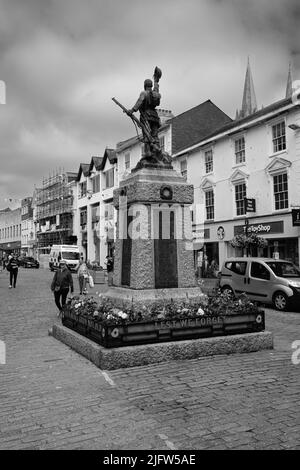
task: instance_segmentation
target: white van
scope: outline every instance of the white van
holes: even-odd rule
[[[49,258],[49,267],[51,271],[53,271],[58,268],[61,261],[65,261],[68,267],[71,271],[76,271],[78,267],[79,263],[80,256],[79,247],[76,245],[52,245]]]
[[[240,258],[228,258],[223,264],[220,275],[220,287],[222,291],[236,296],[242,293],[246,293],[250,299],[268,304],[273,304],[277,310],[285,310],[291,307],[295,306],[296,308],[300,306],[300,270],[292,263],[285,260],[277,260],[270,258],[246,257]]]

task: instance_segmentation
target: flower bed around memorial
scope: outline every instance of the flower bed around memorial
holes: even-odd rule
[[[133,305],[129,308],[120,309],[114,307],[113,303],[102,295],[95,297],[76,296],[65,306],[62,318],[63,325],[79,333],[108,348],[122,346],[197,338],[263,331],[265,326],[264,311],[260,309],[243,294],[237,299],[233,299],[228,295],[218,292],[217,296],[211,297],[200,295],[197,303],[191,304],[188,300],[184,303],[172,302],[166,303],[159,308],[155,305],[148,305],[138,309]]]

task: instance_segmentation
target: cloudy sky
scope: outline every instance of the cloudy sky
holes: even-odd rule
[[[102,156],[106,147],[115,147],[116,143],[136,134],[132,123],[110,99],[114,96],[127,107],[133,106],[146,78],[151,78],[155,65],[159,66],[163,73],[160,85],[162,95],[161,106],[178,114],[209,99],[233,118],[241,102],[247,59],[249,55],[258,105],[267,105],[284,97],[289,62],[292,61],[294,79],[300,79],[300,5],[299,0],[50,0],[0,0],[0,78],[6,85],[6,105],[0,104],[0,208],[17,206],[17,199],[31,195],[34,185],[41,186],[42,179],[60,168],[77,172],[81,162],[89,163],[92,155]]]

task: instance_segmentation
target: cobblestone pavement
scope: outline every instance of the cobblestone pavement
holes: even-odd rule
[[[52,275],[49,271],[20,269],[17,289],[9,289],[7,272],[0,273],[0,339],[6,343],[6,365],[0,365],[0,449],[157,449],[161,450],[214,449],[299,449],[300,411],[300,365],[292,365],[292,341],[300,340],[300,313],[281,313],[267,309],[267,328],[275,334],[275,349],[271,351],[185,360],[107,372],[103,371],[47,334],[48,328],[57,320],[55,307],[49,287]]]

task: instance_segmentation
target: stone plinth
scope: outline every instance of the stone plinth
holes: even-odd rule
[[[113,286],[106,295],[110,298],[121,302],[121,297],[127,303],[129,297],[132,302],[144,300],[146,304],[159,297],[163,302],[179,296],[183,300],[199,297],[200,290],[195,280],[190,206],[193,202],[193,185],[188,184],[182,176],[172,169],[166,168],[143,168],[132,173],[120,183],[119,188],[114,191],[114,205],[118,211],[114,266]]]
[[[137,203],[147,204],[152,203],[158,203],[169,202],[173,204],[178,203],[191,205],[194,199],[193,192],[193,185],[187,183],[185,179],[173,169],[148,169],[144,168],[128,175],[125,179],[120,182],[119,188],[114,190],[114,206],[119,209],[120,196],[123,196],[125,190],[128,204]],[[168,199],[162,199],[161,194],[161,189],[164,185],[172,187],[172,198]]]
[[[175,360],[192,359],[199,357],[224,354],[245,353],[268,349],[273,349],[273,336],[271,332],[266,331],[255,333],[250,333],[216,337],[152,344],[132,346],[111,349],[107,349],[99,345],[79,334],[56,323],[48,333],[91,361],[98,367],[105,370],[111,370],[152,364]]]

